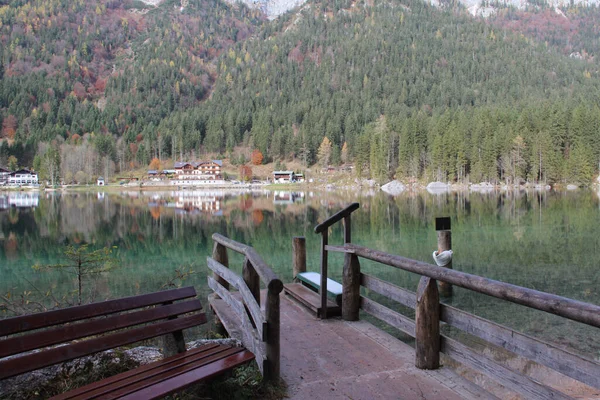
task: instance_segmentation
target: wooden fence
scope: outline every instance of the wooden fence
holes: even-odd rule
[[[600,389],[600,364],[594,361],[450,306],[440,303],[437,282],[443,282],[552,314],[595,327],[600,329],[600,306],[583,302],[433,265],[349,243],[349,238],[343,246],[328,246],[325,234],[323,253],[326,257],[328,251],[345,253],[343,273],[342,316],[347,321],[359,320],[359,311],[362,310],[415,338],[416,366],[422,369],[435,369],[439,367],[440,352],[461,363],[492,377],[504,386],[532,399],[568,399],[566,395],[504,366],[460,342],[440,332],[440,325],[444,323],[529,360],[533,361],[590,386]],[[407,290],[370,275],[361,273],[359,258],[367,259],[395,268],[422,275],[416,293]],[[415,310],[415,321],[361,294],[361,286],[400,304]],[[355,203],[337,214],[347,216],[359,206]],[[350,231],[349,219],[343,230]]]
[[[239,243],[219,234],[213,234],[212,238],[214,242],[212,258],[207,258],[208,267],[214,272],[213,277],[208,277],[209,287],[235,312],[241,324],[240,329],[244,346],[254,353],[261,372],[266,379],[275,380],[280,377],[280,302],[279,295],[283,289],[283,283],[252,247]],[[236,274],[228,268],[228,249],[232,250],[245,256],[242,277]],[[263,314],[260,304],[260,281],[262,281],[267,289],[265,309]],[[235,293],[229,291],[230,285],[239,291]]]

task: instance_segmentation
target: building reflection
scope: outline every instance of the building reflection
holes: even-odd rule
[[[33,208],[38,207],[39,203],[39,192],[35,191],[36,192],[22,192],[0,193],[0,210],[5,210],[13,207],[18,208]]]

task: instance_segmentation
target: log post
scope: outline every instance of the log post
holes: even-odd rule
[[[283,283],[278,279],[272,279],[267,286],[267,298],[265,308],[267,327],[266,356],[266,364],[264,370],[264,378],[271,381],[277,381],[280,376],[280,294],[283,289]]]
[[[439,296],[438,288],[435,280],[428,277],[423,276],[420,280],[417,292],[417,299],[415,321],[415,337],[416,343],[415,356],[415,366],[420,369],[435,369],[439,368],[440,335],[439,330],[439,319],[440,315]]]
[[[293,279],[297,278],[297,275],[301,273],[306,272],[306,242],[305,237],[292,237],[293,247]]]
[[[169,357],[186,351],[186,346],[183,331],[179,330],[162,336],[162,345],[163,357]],[[169,301],[161,304],[164,306],[173,304],[173,301]],[[172,316],[168,318],[169,320],[176,319],[178,316]]]
[[[343,219],[344,233],[344,244],[351,243],[351,214],[349,214]]]
[[[360,265],[358,256],[346,253],[345,256],[343,271],[343,278],[342,309],[342,319],[349,321],[355,321],[359,320],[360,296]]]
[[[436,218],[437,243],[438,245],[438,253],[448,250],[452,250],[451,237],[451,223],[449,217],[442,218]],[[453,292],[452,285],[448,283],[440,281],[439,283],[439,292],[442,297],[451,297]],[[445,267],[446,268],[453,269],[452,262],[451,260]]]
[[[328,260],[327,251],[325,248],[328,244],[328,232],[326,228],[322,233],[321,244],[321,255],[320,286],[321,308],[320,319],[327,319],[327,287],[328,265]]]
[[[217,242],[215,242],[213,247],[212,258],[223,266],[228,267],[228,259],[227,248],[221,244]],[[229,283],[224,279],[214,272],[213,276],[216,281],[221,284],[224,288],[229,289]],[[221,297],[214,294],[219,298]]]
[[[260,278],[254,267],[248,259],[249,258],[245,258],[242,273],[243,279],[246,285],[259,305],[260,305]]]

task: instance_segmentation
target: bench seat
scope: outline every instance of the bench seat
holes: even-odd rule
[[[304,285],[318,292],[320,288],[321,280],[321,274],[316,272],[302,272],[295,277]],[[342,285],[339,283],[327,277],[327,292],[329,297],[333,298],[338,305],[341,306],[342,300]]]
[[[159,398],[253,360],[256,356],[243,348],[211,344],[187,351],[182,330],[202,325],[207,320],[193,287],[187,287],[40,313],[5,319],[0,324],[0,380],[81,357],[160,336],[165,344],[166,358],[54,397],[54,399],[150,399]]]
[[[183,389],[192,384],[197,383],[234,368],[254,359],[254,355],[243,348],[212,344],[208,344],[150,364],[148,364],[51,398],[53,400],[108,399],[157,399]]]

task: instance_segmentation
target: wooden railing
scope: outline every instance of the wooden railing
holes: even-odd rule
[[[241,322],[242,341],[245,347],[254,353],[261,372],[266,379],[275,380],[280,377],[280,302],[279,295],[283,289],[283,283],[252,247],[239,243],[219,234],[213,234],[212,238],[214,242],[212,257],[207,259],[209,269],[213,270],[214,276],[208,278],[209,287],[234,310]],[[246,256],[244,257],[242,277],[229,270],[227,248]],[[264,283],[267,289],[266,301],[264,315],[260,306],[260,280]],[[234,296],[229,290],[230,285],[238,290],[239,296]]]
[[[494,378],[503,385],[531,399],[565,399],[570,397],[552,388],[545,386],[501,364],[455,339],[440,333],[440,325],[444,323],[508,351],[549,368],[592,387],[600,389],[600,364],[594,361],[529,336],[447,305],[440,303],[437,282],[444,282],[507,301],[553,314],[600,329],[600,306],[526,288],[454,270],[443,268],[349,243],[342,246],[325,246],[325,250],[346,253],[343,272],[342,316],[345,320],[359,320],[360,309],[415,338],[416,366],[422,369],[435,369],[439,367],[440,352],[457,361]],[[370,275],[361,273],[359,257],[421,275],[417,293],[412,292]],[[415,321],[361,294],[361,286],[405,306],[415,310]]]
[[[344,227],[344,243],[347,244],[351,243],[351,213],[359,208],[359,203],[352,203],[349,206],[335,214],[314,228],[314,232],[321,235],[321,254],[320,277],[321,280],[319,292],[321,299],[321,313],[320,317],[323,319],[327,319],[327,288],[328,266],[327,245],[328,247],[328,228],[343,219]]]

